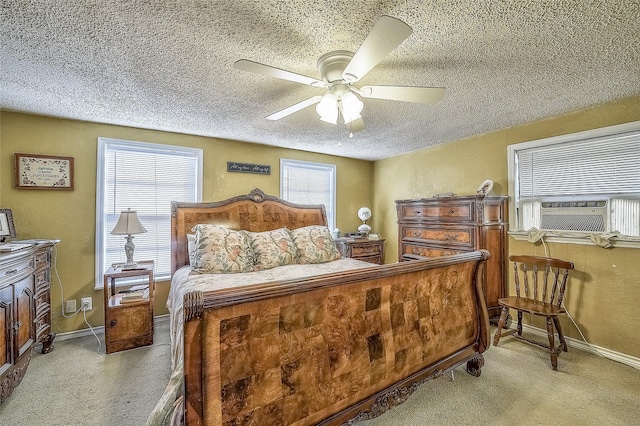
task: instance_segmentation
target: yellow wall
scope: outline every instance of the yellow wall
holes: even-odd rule
[[[102,291],[94,291],[97,137],[103,137],[202,148],[204,152],[203,201],[221,200],[240,194],[246,194],[257,187],[272,195],[279,195],[279,159],[284,158],[337,164],[337,226],[344,230],[355,230],[360,223],[355,212],[363,205],[371,205],[373,199],[371,182],[373,163],[338,157],[210,138],[45,117],[2,111],[0,118],[0,207],[12,209],[19,239],[58,238],[62,242],[58,245],[57,270],[64,287],[64,299],[76,299],[78,304],[81,297],[93,296],[94,309],[88,316],[91,325],[103,325]],[[13,187],[13,156],[15,152],[75,157],[75,189],[71,191],[33,190],[18,190]],[[227,160],[272,165],[272,174],[268,176],[226,172]],[[81,316],[70,319],[59,316],[54,319],[54,332],[63,332],[86,328]],[[169,282],[160,282],[155,303],[156,315],[167,313],[165,305]],[[58,281],[54,277],[52,289],[52,303],[54,315],[61,313],[61,299]]]
[[[474,193],[484,179],[494,180],[493,194],[507,194],[507,145],[516,143],[640,120],[640,96],[564,115],[470,138],[373,163],[323,155],[209,138],[5,112],[0,112],[0,207],[13,208],[19,238],[60,238],[57,269],[64,286],[65,298],[94,297],[94,310],[88,317],[93,325],[103,324],[102,293],[93,289],[94,282],[96,153],[97,137],[106,137],[204,148],[204,201],[219,200],[259,187],[269,194],[279,194],[279,157],[338,164],[337,226],[344,231],[355,230],[359,223],[355,212],[362,205],[372,205],[372,228],[386,239],[386,262],[397,261],[397,225],[394,199],[429,197],[435,193],[454,192],[461,195]],[[591,246],[551,243],[550,255],[569,259],[577,265],[566,303],[584,334],[591,343],[640,358],[640,350],[637,346],[637,330],[640,326],[640,311],[634,306],[640,298],[638,250],[618,248],[607,250]],[[75,158],[75,191],[19,190],[13,188],[13,152],[70,156]],[[272,176],[226,173],[227,160],[272,165]],[[509,253],[543,254],[542,247],[509,238]],[[54,331],[67,331],[85,328],[81,318],[68,320],[58,317],[55,321]],[[165,302],[169,283],[161,281],[156,302],[156,314],[166,313]],[[59,286],[54,278],[52,301],[54,314],[61,311]],[[574,326],[564,320],[563,325],[567,335],[576,338],[580,337]]]
[[[397,226],[394,200],[407,198],[430,197],[435,193],[453,192],[459,195],[474,194],[481,183],[486,179],[494,180],[493,195],[508,195],[507,145],[640,120],[640,95],[564,115],[469,138],[451,143],[375,162],[374,167],[374,183],[375,193],[372,211],[377,220],[377,229],[386,239],[386,263],[397,261]],[[637,343],[640,326],[640,309],[636,308],[640,296],[640,249],[616,248],[609,250],[591,246],[568,244],[549,244],[550,255],[571,260],[576,266],[576,272],[570,283],[566,304],[580,328],[590,343],[640,358],[640,347]],[[509,254],[545,255],[541,247],[509,238]],[[579,335],[575,327],[567,321],[562,321],[563,329],[568,336],[579,339]]]

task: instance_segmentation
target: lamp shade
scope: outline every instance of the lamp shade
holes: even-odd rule
[[[130,209],[125,210],[127,211],[121,211],[119,219],[111,234],[119,235],[123,235],[138,234],[147,232],[147,231],[140,222],[137,216],[137,212]]]
[[[346,92],[341,96],[342,110],[343,119],[345,124],[347,124],[361,117],[360,113],[363,108],[363,102],[354,94],[350,92]]]
[[[321,120],[333,124],[337,124],[338,114],[337,97],[331,93],[325,93],[316,107],[316,111],[320,117]]]

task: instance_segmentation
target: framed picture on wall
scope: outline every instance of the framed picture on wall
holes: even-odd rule
[[[15,238],[16,236],[15,230],[12,213],[12,209],[0,209],[0,242],[3,242],[7,239]]]
[[[70,190],[74,190],[74,161],[73,157],[66,157],[30,154],[14,153],[15,165],[15,187],[19,189],[39,189]]]

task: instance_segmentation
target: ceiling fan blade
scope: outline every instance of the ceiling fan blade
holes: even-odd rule
[[[270,120],[278,120],[301,110],[317,103],[322,99],[322,96],[316,96],[290,106],[284,109],[270,115],[264,118]]]
[[[405,23],[395,18],[383,15],[378,21],[373,28],[342,73],[342,78],[351,83],[358,81],[382,60],[387,55],[412,34],[412,29]]]
[[[354,133],[362,130],[365,128],[365,124],[362,118],[358,118],[345,125],[348,130],[352,133]]]
[[[363,97],[368,98],[373,98],[400,101],[419,103],[432,104],[436,103],[442,99],[445,92],[445,88],[435,87],[416,87],[394,86],[364,86],[356,92]]]
[[[322,88],[327,86],[325,82],[309,77],[263,64],[244,59],[234,62],[234,68],[241,70],[255,73],[308,85]]]

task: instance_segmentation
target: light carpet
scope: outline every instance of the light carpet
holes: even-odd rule
[[[169,320],[155,320],[154,345],[104,355],[104,334],[98,334],[102,343],[98,354],[98,341],[93,335],[68,340],[54,341],[54,351],[44,355],[34,350],[28,370],[22,382],[0,407],[0,425],[6,426],[57,425],[143,425],[167,386],[170,375],[170,353]]]
[[[554,372],[544,351],[510,338],[502,338],[498,347],[492,347],[485,354],[485,365],[479,378],[468,375],[462,366],[454,370],[454,381],[444,377],[425,383],[403,404],[375,419],[361,422],[361,426],[486,425],[636,425],[640,416],[640,370],[572,348],[559,357],[558,371]],[[24,380],[0,408],[0,425],[143,425],[164,390],[169,378],[170,356],[168,321],[156,321],[154,345],[108,355],[101,355],[96,352],[98,341],[92,336],[55,342],[55,350],[46,356],[35,352]]]

